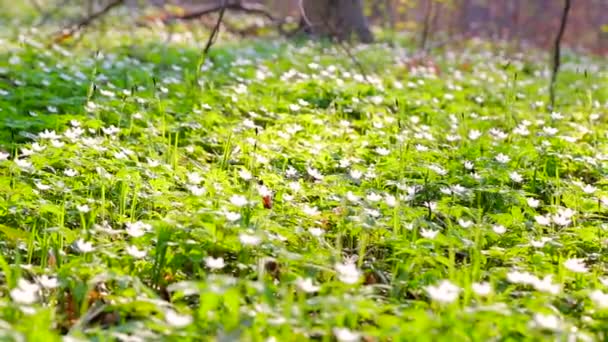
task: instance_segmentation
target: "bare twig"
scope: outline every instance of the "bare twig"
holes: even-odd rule
[[[308,27],[312,27],[313,25],[312,23],[307,16],[305,10],[303,2],[305,0],[299,0],[298,2],[300,14],[304,22]]]
[[[359,71],[366,83],[372,84],[371,83],[363,66],[360,62],[354,55],[351,50],[349,46],[347,46],[345,42],[341,40],[338,40],[338,44],[348,56]]]
[[[70,0],[63,0],[60,4],[56,5],[53,9],[43,14],[40,19],[39,19],[35,25],[36,26],[40,26],[46,24],[47,21],[56,14],[63,8],[67,5]]]
[[[214,43],[216,39],[219,34],[220,27],[227,7],[227,0],[222,0],[222,6],[219,13],[218,18],[214,27],[208,39],[197,64],[197,68],[195,73],[197,83],[200,78],[201,67],[203,66],[206,60],[209,51],[211,47]]]
[[[32,6],[37,11],[41,13],[43,12],[42,7],[38,2],[37,0],[31,0],[29,1]]]
[[[125,0],[114,0],[105,5],[106,6],[99,11],[92,14],[82,19],[70,27],[63,30],[56,35],[55,42],[59,42],[74,35],[78,31],[90,25],[92,22],[108,13],[109,11],[118,6],[123,4]]]
[[[565,0],[558,33],[555,39],[554,43],[553,58],[552,71],[549,91],[550,93],[550,99],[549,110],[553,110],[555,102],[555,86],[561,62],[561,41],[566,27],[568,15],[571,7],[571,0]]]
[[[211,47],[215,42],[216,39],[219,34],[220,26],[223,19],[226,8],[226,0],[222,0],[223,5],[219,13],[218,19],[213,29],[211,34],[208,39],[204,49],[202,53],[206,56]]]

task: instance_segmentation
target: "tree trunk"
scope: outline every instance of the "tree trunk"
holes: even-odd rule
[[[373,41],[373,36],[371,32],[366,18],[363,12],[363,0],[300,0],[302,3],[302,15],[305,23],[313,34],[335,37],[341,40],[349,40],[354,33],[363,43],[369,43]]]

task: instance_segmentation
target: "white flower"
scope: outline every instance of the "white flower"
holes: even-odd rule
[[[238,174],[243,180],[248,181],[252,179],[252,174],[246,169],[241,169]]]
[[[239,235],[239,239],[242,244],[244,245],[248,245],[252,246],[257,245],[261,242],[261,238],[257,236],[249,234],[243,233]]]
[[[40,182],[36,182],[35,185],[38,189],[43,191],[51,189],[51,186],[49,185],[43,184]]]
[[[548,226],[549,225],[551,221],[549,217],[545,216],[538,215],[534,217],[535,221],[540,225],[544,226]]]
[[[468,220],[458,219],[458,223],[461,227],[466,229],[471,227],[474,223],[473,222]]]
[[[360,341],[361,337],[361,335],[346,328],[333,328],[333,332],[338,342],[353,342]]]
[[[370,202],[376,202],[382,199],[382,196],[373,192],[372,192],[366,196],[366,199]]]
[[[82,238],[78,240],[76,240],[74,245],[77,250],[82,253],[88,253],[93,251],[94,250],[92,242],[85,242]]]
[[[575,273],[584,273],[588,272],[588,268],[586,266],[584,262],[584,259],[580,258],[571,258],[573,259],[569,259],[564,262],[564,267],[571,271]]]
[[[56,148],[61,148],[65,146],[65,143],[61,141],[57,140],[51,140],[51,145]]]
[[[48,139],[55,140],[60,138],[62,136],[55,134],[57,133],[53,130],[49,131],[50,130],[46,129],[44,131],[39,133],[38,136],[39,138],[44,139]]]
[[[7,152],[0,151],[0,161],[2,161],[7,160],[10,155],[11,154],[5,153]]]
[[[144,235],[146,233],[151,231],[153,227],[149,224],[139,221],[132,223],[126,223],[126,233],[132,237],[140,237]]]
[[[589,184],[586,185],[586,186],[582,188],[583,192],[587,194],[591,194],[595,192],[597,189],[597,188]]]
[[[43,287],[47,289],[53,289],[59,286],[59,283],[56,277],[48,277],[47,275],[43,275],[37,279],[38,281],[42,286]]]
[[[375,149],[375,151],[376,153],[382,156],[387,156],[390,152],[391,151],[387,149],[382,147],[379,147]]]
[[[224,259],[220,257],[216,258],[215,258],[211,256],[207,256],[204,260],[207,267],[211,269],[221,269],[225,267]]]
[[[437,165],[429,165],[428,168],[433,171],[437,173],[437,174],[442,176],[447,174],[448,172],[448,171],[441,167]]]
[[[474,168],[474,164],[470,161],[465,161],[464,164],[465,169],[470,170],[472,170]]]
[[[530,241],[531,246],[532,246],[536,248],[540,248],[544,247],[546,243],[552,241],[552,239],[548,237],[542,237],[538,240],[532,239]]]
[[[225,213],[224,211],[224,216],[225,216],[227,220],[233,222],[238,220],[241,218],[241,214],[237,212],[226,211]]]
[[[553,215],[552,218],[554,223],[560,226],[566,226],[570,224],[571,223],[570,219],[564,216],[557,214],[558,215]]]
[[[388,194],[386,195],[385,196],[385,203],[390,207],[394,207],[398,204],[397,203],[395,196]]]
[[[512,271],[507,274],[507,280],[512,283],[519,284],[532,285],[539,280],[538,279],[537,277],[527,272]]]
[[[86,213],[90,212],[90,207],[86,204],[82,205],[77,205],[76,209],[81,213]]]
[[[494,128],[492,128],[491,130],[490,128],[490,133],[495,140],[502,140],[506,139],[508,135],[504,132],[498,129]]]
[[[358,282],[361,276],[361,272],[359,271],[354,263],[347,262],[343,264],[339,263],[335,265],[336,270],[338,274],[338,278],[344,283],[349,284],[354,284]]]
[[[603,293],[601,290],[593,290],[589,295],[590,299],[594,302],[596,306],[602,309],[608,308],[608,294]]]
[[[496,161],[502,164],[508,163],[511,160],[510,157],[502,153],[499,153],[495,158]]]
[[[17,303],[21,304],[30,305],[34,303],[38,300],[38,293],[40,289],[39,285],[30,282],[22,278],[20,278],[16,287],[10,291],[10,295],[13,300]]]
[[[482,135],[480,131],[478,130],[471,130],[468,135],[469,139],[472,140],[476,140]]]
[[[23,159],[15,159],[14,161],[16,165],[20,168],[24,170],[27,170],[32,168],[32,164],[29,160]]]
[[[561,330],[561,325],[562,325],[561,321],[557,316],[549,314],[545,315],[545,314],[536,313],[533,317],[533,321],[531,322],[532,326],[542,329],[546,330],[557,331]]]
[[[324,176],[316,169],[309,167],[307,167],[307,173],[316,180],[323,180]]]
[[[300,183],[296,181],[293,181],[289,183],[288,186],[292,192],[297,192],[301,190],[301,185]]]
[[[297,174],[297,170],[292,167],[293,166],[288,166],[287,170],[285,172],[286,177],[291,178],[296,176]]]
[[[201,186],[193,185],[189,185],[188,188],[192,194],[192,195],[197,196],[201,196],[205,194],[206,192],[206,188]]]
[[[360,197],[353,194],[352,191],[348,191],[346,195],[346,199],[351,202],[355,203],[359,201],[360,199]]]
[[[536,279],[532,284],[533,287],[537,290],[542,292],[546,292],[555,295],[559,294],[561,288],[560,284],[553,284],[552,279],[553,275],[548,275],[541,279]]]
[[[319,291],[320,287],[313,284],[313,280],[311,278],[307,278],[303,279],[299,277],[296,281],[296,286],[301,290],[307,293],[313,293]]]
[[[308,216],[315,216],[319,214],[319,209],[318,211],[317,207],[311,207],[307,205],[304,205],[302,209],[303,212]]]
[[[420,152],[424,152],[428,151],[429,148],[425,146],[420,144],[416,144],[415,146],[416,150]]]
[[[165,319],[168,324],[174,327],[179,328],[187,326],[192,323],[193,319],[192,316],[179,314],[172,310],[167,310],[165,313]]]
[[[547,136],[551,136],[555,135],[558,131],[558,129],[556,128],[545,126],[544,128],[543,126],[543,131]]]
[[[528,206],[530,206],[532,208],[537,208],[539,205],[540,201],[534,198],[528,198],[526,199]]]
[[[196,185],[200,184],[203,180],[199,173],[195,172],[191,172],[193,173],[187,173],[188,182],[191,184]]]
[[[128,246],[127,245],[126,251],[129,255],[137,259],[139,259],[144,258],[147,254],[148,253],[144,250],[139,250],[136,246],[132,245]]]
[[[523,178],[518,172],[514,171],[509,173],[509,176],[512,181],[516,183],[519,183],[523,181]]]
[[[363,172],[361,171],[352,169],[349,173],[350,173],[350,177],[355,180],[359,180],[363,175]]]
[[[425,207],[429,209],[432,213],[433,212],[435,211],[437,206],[437,202],[428,202],[428,201],[423,203]]]
[[[230,199],[230,202],[234,205],[238,207],[242,207],[246,205],[247,205],[248,202],[246,197],[241,195],[232,195]]]
[[[506,228],[504,226],[497,224],[492,226],[492,230],[497,234],[504,234],[506,232]]]
[[[560,226],[566,226],[570,224],[572,216],[574,216],[576,212],[569,208],[563,209],[565,208],[559,208],[556,214],[552,215],[553,222]]]
[[[148,158],[147,157],[147,162],[149,167],[154,168],[160,165],[160,162],[159,161]]]
[[[428,239],[434,239],[440,231],[436,230],[422,228],[420,231],[420,235],[425,238]]]
[[[63,170],[65,171],[63,172],[65,176],[69,177],[73,177],[77,175],[78,174],[77,171],[76,171],[72,169],[65,169],[67,170]]]
[[[258,191],[259,195],[263,197],[272,196],[272,192],[267,186],[263,185],[259,185],[258,187]]]
[[[426,292],[432,300],[442,303],[449,303],[453,302],[457,299],[461,289],[447,280],[443,280],[436,286],[432,285],[425,287]]]
[[[323,229],[314,227],[316,228],[309,228],[309,230],[308,230],[310,234],[316,237],[319,237],[323,235],[324,231]]]
[[[569,208],[559,208],[558,211],[558,215],[563,216],[569,219],[569,218],[573,217],[576,213],[575,211]]]
[[[475,282],[471,285],[473,291],[476,294],[483,297],[491,294],[493,290],[491,284],[487,282],[483,282],[479,283]]]

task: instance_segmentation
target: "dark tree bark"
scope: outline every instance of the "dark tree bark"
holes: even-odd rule
[[[430,32],[431,20],[433,15],[434,9],[434,0],[426,0],[424,14],[423,29],[419,46],[420,50],[426,50],[427,42]]]
[[[311,33],[325,36],[329,36],[337,38],[341,40],[349,40],[354,33],[363,43],[369,43],[373,41],[373,35],[369,28],[368,22],[363,12],[363,0],[300,0],[301,6],[301,10],[304,22]]]

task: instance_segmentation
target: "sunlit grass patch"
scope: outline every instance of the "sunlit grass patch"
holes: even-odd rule
[[[559,87],[559,112],[546,112],[546,68],[542,53],[508,56],[490,52],[473,43],[464,50],[434,56],[435,68],[411,64],[403,49],[377,45],[355,49],[369,73],[365,77],[339,49],[320,43],[259,42],[216,46],[197,83],[193,77],[198,50],[189,46],[152,44],[99,51],[47,49],[31,40],[0,59],[0,211],[2,290],[0,328],[5,335],[30,339],[59,339],[62,334],[75,338],[297,340],[445,339],[460,338],[471,340],[541,338],[602,340],[606,303],[605,244],[607,194],[605,188],[607,95],[605,65],[584,56],[569,55]]]

